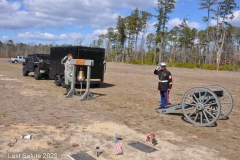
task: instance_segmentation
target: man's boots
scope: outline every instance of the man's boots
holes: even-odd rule
[[[63,94],[66,95],[67,95],[70,90],[70,88],[67,84],[66,86],[66,93]]]

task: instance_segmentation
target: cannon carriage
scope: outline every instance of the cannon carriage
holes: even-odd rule
[[[186,92],[182,99],[182,103],[167,105],[166,108],[158,109],[157,110],[158,113],[172,113],[181,109],[183,113],[185,118],[188,122],[198,126],[209,126],[214,125],[217,120],[220,119],[226,119],[231,112],[233,107],[233,99],[229,91],[224,88],[224,87],[217,85],[210,85],[212,86],[202,87],[197,87],[193,88]]]

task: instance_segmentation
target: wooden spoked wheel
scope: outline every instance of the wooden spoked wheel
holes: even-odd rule
[[[181,104],[183,113],[188,122],[198,126],[209,126],[215,123],[218,119],[220,115],[221,111],[221,106],[219,100],[217,96],[214,92],[209,89],[201,87],[191,88],[188,92],[186,92],[182,100]]]
[[[231,112],[233,108],[233,99],[229,91],[223,87],[218,85],[210,85],[212,86],[208,86],[207,88],[214,92],[218,92],[221,91],[222,93],[222,95],[217,98],[219,99],[221,106],[221,113],[219,117],[219,119],[225,119]]]

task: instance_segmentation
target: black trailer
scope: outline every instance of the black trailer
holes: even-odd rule
[[[73,55],[73,59],[89,59],[94,60],[94,66],[91,67],[91,70],[90,83],[94,85],[94,86],[98,86],[103,83],[104,79],[104,74],[106,67],[105,60],[104,62],[105,54],[105,49],[101,48],[95,48],[79,46],[66,46],[62,47],[51,47],[50,52],[50,71],[49,78],[54,79],[55,79],[55,85],[65,87],[64,76],[64,65],[61,64],[61,60],[70,53]],[[87,77],[87,66],[83,66],[84,76]],[[80,66],[76,66],[76,77],[78,77],[78,74],[80,70]],[[79,83],[76,79],[76,84],[80,84]],[[82,83],[84,84],[87,82],[85,81]]]

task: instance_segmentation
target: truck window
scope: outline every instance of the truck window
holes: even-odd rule
[[[50,56],[46,54],[47,55],[39,55],[38,58],[41,62],[41,59],[44,63],[45,62],[49,63],[50,62],[49,57],[50,59]]]
[[[29,56],[28,58],[29,62],[34,62],[34,56]]]
[[[38,59],[35,55],[34,58],[34,62],[38,62]]]

